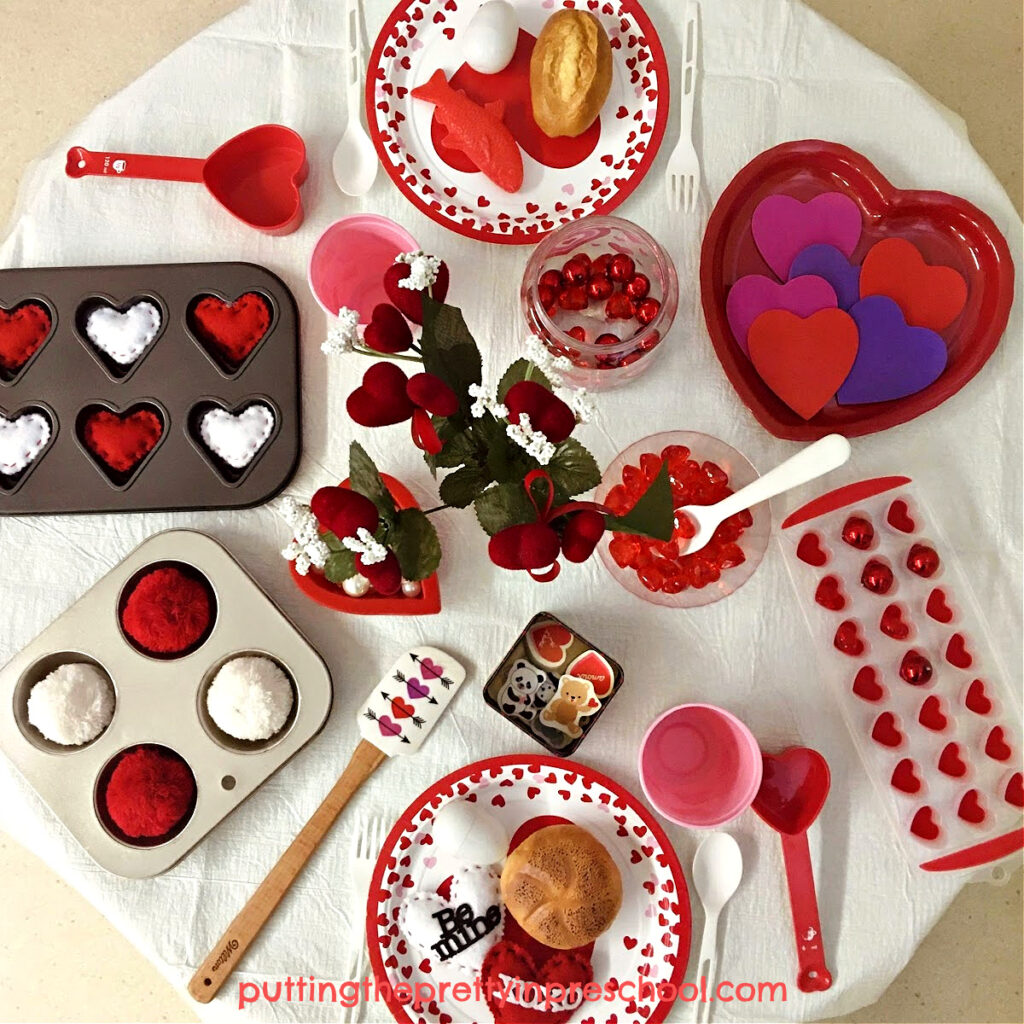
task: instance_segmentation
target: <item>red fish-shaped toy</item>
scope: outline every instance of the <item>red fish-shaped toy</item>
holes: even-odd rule
[[[435,104],[437,121],[449,131],[443,145],[460,151],[476,165],[483,174],[505,191],[512,193],[517,192],[523,183],[524,171],[521,150],[504,121],[505,101],[497,100],[482,106],[468,97],[464,91],[452,90],[443,71],[438,69],[427,82],[412,89],[412,97]]]

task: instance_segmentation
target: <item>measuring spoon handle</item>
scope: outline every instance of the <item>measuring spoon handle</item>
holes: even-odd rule
[[[799,967],[797,983],[802,992],[826,991],[832,984],[832,976],[826,965],[814,880],[806,832],[795,835],[781,834]]]
[[[116,177],[202,183],[205,159],[105,152],[95,152],[76,146],[68,150],[65,169],[68,177],[77,178],[89,175],[112,176]]]

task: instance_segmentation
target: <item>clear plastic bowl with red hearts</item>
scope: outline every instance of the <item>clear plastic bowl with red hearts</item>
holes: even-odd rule
[[[630,534],[606,533],[597,550],[610,574],[628,591],[648,602],[676,608],[692,608],[711,604],[732,594],[751,578],[763,558],[771,533],[771,515],[767,502],[723,521],[706,547],[694,554],[686,554],[686,542],[694,527],[686,516],[678,516],[672,540],[661,541]],[[620,453],[605,470],[595,498],[619,516],[634,506],[667,461],[675,508],[711,504],[757,479],[758,472],[743,454],[717,438],[696,431],[671,431],[645,437]]]
[[[617,386],[635,378],[651,366],[657,353],[662,349],[678,307],[678,283],[674,264],[664,248],[644,229],[619,217],[588,216],[554,231],[537,246],[527,264],[521,288],[521,303],[529,330],[538,337],[552,355],[569,358],[573,368],[564,375],[569,382],[594,391]]]

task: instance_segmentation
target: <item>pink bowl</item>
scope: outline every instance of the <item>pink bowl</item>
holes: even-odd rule
[[[735,818],[750,806],[760,786],[762,775],[762,759],[758,744],[748,728],[731,713],[709,704],[684,704],[666,711],[651,724],[642,740],[638,762],[640,781],[645,795],[659,813],[677,824],[697,828],[717,827]]]

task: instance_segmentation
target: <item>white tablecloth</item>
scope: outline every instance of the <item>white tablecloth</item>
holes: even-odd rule
[[[287,534],[273,513],[267,508],[244,512],[1,519],[0,524],[0,661],[7,660],[141,540],[171,526],[196,526],[226,543],[311,638],[336,674],[336,704],[326,731],[166,875],[147,881],[125,881],[96,867],[5,760],[0,758],[0,821],[80,890],[175,982],[182,985],[336,778],[354,745],[353,704],[404,648],[429,641],[463,657],[472,681],[420,757],[388,764],[365,788],[350,811],[382,810],[393,818],[428,781],[476,758],[528,748],[524,738],[483,705],[477,688],[525,621],[542,607],[561,615],[622,660],[630,682],[579,757],[636,790],[635,751],[646,724],[665,706],[698,698],[720,703],[744,717],[767,749],[800,740],[823,750],[833,767],[834,790],[812,839],[825,941],[836,983],[828,993],[793,997],[787,1005],[717,1005],[718,1020],[815,1018],[850,1011],[879,997],[950,902],[962,882],[910,870],[877,806],[814,655],[776,545],[750,584],[723,603],[690,613],[655,608],[612,586],[596,558],[545,586],[489,566],[483,537],[469,512],[441,516],[443,613],[433,618],[349,618],[313,605],[292,586],[277,553]],[[244,259],[267,265],[287,280],[302,307],[305,454],[292,490],[300,495],[345,475],[347,444],[356,435],[379,462],[429,500],[431,480],[414,450],[394,432],[356,429],[344,413],[344,399],[367,363],[355,357],[327,362],[318,350],[325,324],[305,285],[305,266],[314,239],[333,218],[360,210],[377,210],[403,222],[427,250],[443,254],[454,271],[450,300],[462,305],[494,375],[522,350],[518,287],[527,252],[459,239],[415,212],[382,174],[365,200],[344,199],[329,176],[330,155],[344,120],[341,5],[337,0],[256,0],[198,36],[100,107],[28,172],[12,233],[0,251],[2,266]],[[597,421],[579,433],[603,464],[630,441],[658,429],[697,428],[732,442],[765,469],[795,449],[762,431],[736,397],[715,358],[704,327],[696,284],[699,242],[712,201],[750,157],[779,141],[809,137],[835,139],[863,152],[899,186],[937,188],[965,196],[995,218],[1021,268],[1021,223],[998,183],[970,146],[961,124],[891,66],[791,0],[707,0],[703,5],[705,48],[698,109],[705,173],[699,216],[665,216],[663,166],[676,137],[675,118],[654,171],[620,211],[661,237],[677,261],[682,294],[678,318],[656,372],[600,399]],[[904,470],[915,476],[974,575],[978,597],[1011,672],[1020,666],[1021,546],[1021,306],[1019,296],[1003,344],[973,382],[944,405],[913,423],[857,441],[849,475]],[[238,225],[195,188],[152,182],[70,181],[62,172],[67,145],[201,156],[244,127],[271,120],[301,131],[311,155],[304,227],[287,238],[271,239]],[[325,844],[247,957],[240,978],[337,977],[361,931],[363,894],[352,892],[342,828]],[[795,969],[779,842],[749,812],[732,828],[743,846],[747,877],[724,917],[722,978],[792,980]],[[674,69],[680,61],[676,0],[646,0]],[[250,1008],[250,1016],[314,1021],[336,1015],[308,1005]],[[698,835],[670,827],[681,860],[690,863]],[[388,0],[368,0],[366,20],[372,39],[388,10]],[[228,1011],[238,991],[230,984],[205,1015]]]

